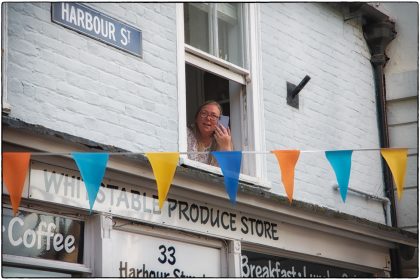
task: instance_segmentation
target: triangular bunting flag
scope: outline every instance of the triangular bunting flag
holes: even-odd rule
[[[292,203],[294,186],[294,173],[296,164],[300,154],[300,150],[275,150],[271,153],[274,153],[278,161],[279,167],[281,171],[281,175],[283,184],[288,197],[290,203]]]
[[[337,151],[326,151],[325,153],[328,160],[333,168],[337,179],[340,191],[341,197],[345,203],[348,188],[349,180],[351,169],[351,164],[352,150],[339,150]]]
[[[73,152],[72,155],[78,167],[84,182],[88,194],[90,209],[91,213],[94,204],[103,178],[105,173],[106,168],[109,155],[108,153],[85,153]]]
[[[394,179],[395,184],[397,187],[397,191],[398,199],[401,199],[402,196],[405,179],[407,163],[407,157],[408,149],[381,149],[381,154],[387,163],[387,164],[390,169]]]
[[[171,185],[176,169],[179,159],[179,152],[161,152],[157,153],[145,153],[146,156],[150,162],[157,184],[159,204],[161,210],[165,201]]]
[[[224,176],[225,187],[231,201],[234,205],[236,202],[236,198],[238,189],[238,185],[240,170],[241,166],[242,152],[238,151],[214,151],[216,152],[211,152],[216,159],[219,165]]]
[[[26,177],[29,167],[29,163],[31,154],[23,152],[3,152],[3,160],[2,173],[4,182],[9,193],[14,215],[16,215],[20,204],[25,181]]]

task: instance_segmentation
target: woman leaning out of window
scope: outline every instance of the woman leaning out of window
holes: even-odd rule
[[[230,129],[218,123],[219,119],[222,114],[222,108],[216,101],[207,101],[199,107],[195,115],[194,122],[188,129],[188,152],[205,152],[203,153],[189,153],[187,158],[197,161],[215,166],[217,166],[217,163],[215,159],[210,153],[212,151],[231,151],[233,147]]]

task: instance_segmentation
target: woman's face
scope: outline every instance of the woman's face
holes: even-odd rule
[[[212,136],[218,124],[218,121],[220,117],[220,112],[218,106],[213,104],[209,104],[204,106],[203,106],[199,113],[198,114],[196,120],[196,124],[199,131],[202,136],[208,136],[208,137]]]

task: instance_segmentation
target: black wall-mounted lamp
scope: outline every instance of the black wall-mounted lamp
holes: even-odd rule
[[[311,76],[306,75],[304,78],[297,86],[291,83],[287,82],[287,104],[295,108],[299,109],[299,93],[311,78],[309,77]]]

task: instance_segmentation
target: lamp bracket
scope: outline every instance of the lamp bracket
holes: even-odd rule
[[[289,82],[287,82],[287,104],[295,108],[299,109],[299,93],[311,78],[309,77],[311,76],[306,75],[303,79],[297,86]]]

